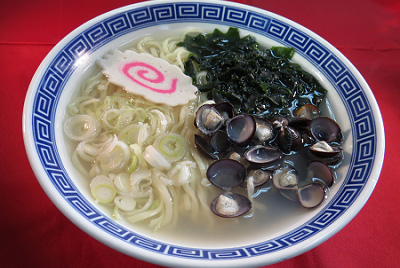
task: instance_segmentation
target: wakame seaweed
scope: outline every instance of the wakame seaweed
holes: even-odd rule
[[[225,34],[216,28],[212,33],[193,36],[187,35],[184,40],[177,45],[187,48],[191,53],[188,60],[185,64],[185,73],[193,79],[200,92],[206,92],[208,99],[214,99],[217,103],[227,101],[233,104],[237,113],[244,113],[268,116],[274,114],[278,114],[289,117],[295,109],[305,104],[312,103],[318,107],[320,103],[326,95],[326,91],[314,77],[302,69],[298,64],[290,62],[295,52],[294,48],[276,47],[269,49],[264,48],[250,35],[241,38],[238,29],[231,27]],[[206,83],[197,81],[196,74],[201,71],[206,71]]]

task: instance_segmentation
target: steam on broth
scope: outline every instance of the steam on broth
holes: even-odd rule
[[[205,58],[227,57],[227,53],[200,55],[199,49],[192,49],[199,40],[221,38],[237,42],[238,29],[231,29],[225,34],[216,30],[213,34],[188,35],[159,41],[149,37],[142,39],[134,46],[122,52],[117,50],[104,56],[99,62],[100,70],[86,81],[82,87],[80,96],[73,100],[68,107],[68,116],[64,125],[64,131],[67,137],[75,142],[76,149],[71,156],[75,167],[89,182],[92,195],[96,202],[108,207],[115,219],[134,224],[142,223],[155,230],[165,227],[176,226],[181,219],[212,226],[215,221],[221,220],[218,216],[229,218],[233,217],[250,218],[259,210],[260,202],[255,206],[255,199],[272,188],[289,198],[298,201],[305,207],[314,207],[324,200],[327,191],[334,181],[334,168],[341,164],[342,156],[340,145],[342,141],[341,132],[332,140],[319,139],[309,128],[315,118],[324,118],[317,108],[324,99],[326,91],[319,85],[310,85],[311,91],[303,87],[299,81],[306,83],[318,82],[297,65],[292,64],[299,76],[290,90],[295,91],[294,85],[306,93],[300,96],[290,95],[281,78],[279,87],[263,81],[257,93],[248,93],[255,98],[252,105],[246,95],[241,96],[212,72],[221,67],[216,65],[205,68]],[[273,48],[269,53],[283,65],[288,66],[294,51],[283,48]],[[294,170],[295,162],[305,163],[309,160],[323,164],[313,164],[312,183],[298,177],[308,177],[307,172]],[[266,51],[250,37],[244,37],[237,43],[250,42],[253,50],[260,51],[264,58]],[[254,82],[238,78],[247,91]],[[193,93],[172,95],[180,90],[179,85]],[[273,70],[267,70],[260,79],[273,76]],[[193,83],[178,85],[180,81],[190,77]],[[332,182],[323,179],[327,171],[332,177]],[[231,172],[230,178],[217,176]],[[238,177],[234,166],[242,171]],[[253,129],[248,133],[242,133],[244,129]],[[167,72],[174,67],[173,75]],[[237,98],[247,101],[238,103]],[[178,82],[170,78],[179,77]],[[220,184],[216,181],[227,181]]]

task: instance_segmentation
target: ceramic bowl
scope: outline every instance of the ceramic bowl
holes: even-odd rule
[[[87,233],[108,246],[133,257],[170,267],[253,267],[271,264],[296,256],[317,246],[338,232],[358,213],[370,196],[378,180],[383,161],[385,141],[381,114],[370,88],[355,67],[335,48],[316,34],[296,23],[273,13],[249,6],[223,1],[167,1],[163,0],[139,3],[117,9],[97,17],[77,28],[56,45],[43,61],[32,79],[25,101],[23,120],[24,139],[29,160],[39,182],[52,201],[70,220]],[[216,28],[226,31],[230,26],[239,28],[242,35],[251,34],[264,46],[278,45],[296,48],[296,54],[293,59],[318,78],[328,90],[328,99],[337,121],[341,126],[346,139],[344,144],[345,160],[337,171],[337,182],[332,188],[328,199],[320,207],[310,210],[295,210],[274,214],[265,225],[261,225],[255,234],[243,227],[243,233],[230,235],[223,238],[187,239],[182,235],[165,235],[149,232],[115,221],[105,209],[94,203],[87,186],[71,164],[70,153],[62,132],[66,106],[73,96],[77,94],[77,89],[93,67],[96,60],[110,50],[141,38],[146,35],[157,35],[166,36],[180,33],[189,26],[209,32]]]

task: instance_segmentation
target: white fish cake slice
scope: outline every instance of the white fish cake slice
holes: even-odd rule
[[[146,99],[155,103],[160,103],[172,106],[183,105],[196,98],[197,88],[192,85],[192,79],[184,74],[178,66],[172,65],[165,60],[145,53],[137,53],[130,50],[122,51],[115,49],[96,62],[103,69],[102,73],[107,76],[110,82],[122,87],[127,91],[142,96]]]

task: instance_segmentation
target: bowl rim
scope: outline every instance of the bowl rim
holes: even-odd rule
[[[274,13],[258,8],[234,2],[205,0],[195,2],[183,0],[157,0],[137,3],[112,10],[96,17],[78,27],[65,37],[49,52],[36,71],[29,86],[24,105],[23,116],[23,132],[25,148],[32,168],[42,188],[61,212],[76,225],[91,236],[103,243],[119,251],[136,258],[161,265],[180,266],[190,265],[194,267],[199,267],[220,265],[222,267],[239,267],[272,264],[295,256],[314,248],[334,235],[353,219],[365,204],[372,193],[378,180],[384,160],[385,140],[383,122],[379,107],[368,84],[350,61],[340,52],[328,42],[308,29],[288,19]],[[355,117],[360,111],[362,115],[369,114],[364,118],[358,118],[357,130],[354,136],[358,135],[368,142],[373,142],[372,167],[367,171],[370,173],[360,178],[366,182],[362,184],[357,180],[363,170],[355,170],[352,178],[345,179],[354,181],[349,186],[353,187],[350,196],[343,196],[344,200],[339,201],[338,209],[341,211],[340,205],[351,203],[339,216],[340,220],[335,220],[329,224],[328,228],[318,229],[318,235],[314,235],[309,239],[295,243],[286,250],[278,250],[277,252],[251,255],[247,249],[236,253],[245,256],[238,258],[228,258],[232,253],[232,249],[224,250],[218,249],[214,256],[220,256],[224,258],[201,258],[197,262],[195,254],[190,258],[190,252],[180,252],[180,254],[168,255],[172,247],[166,247],[163,252],[149,250],[142,247],[135,247],[134,251],[115,236],[104,232],[98,232],[98,228],[93,228],[93,222],[83,219],[81,214],[66,200],[49,180],[49,175],[38,156],[37,142],[33,138],[36,134],[33,125],[33,116],[34,103],[40,83],[54,59],[67,45],[83,32],[106,20],[132,10],[147,9],[151,7],[176,6],[180,4],[188,4],[187,7],[206,5],[216,7],[225,7],[224,11],[231,9],[235,16],[241,15],[240,10],[252,15],[256,18],[270,19],[269,23],[276,22],[276,27],[287,27],[288,31],[292,31],[293,39],[286,39],[287,43],[296,45],[304,57],[316,57],[325,48],[332,61],[332,66],[324,65],[334,71],[338,80],[338,68],[342,67],[350,73],[348,84],[344,84],[343,94],[348,94],[342,98],[351,98]],[[313,55],[310,50],[302,52],[302,38],[310,38],[316,50]],[[370,143],[357,144],[365,155],[370,156],[369,147]],[[47,139],[49,134],[42,124],[39,131],[45,131],[42,138]],[[362,131],[371,132],[373,141],[368,140],[370,136],[363,134]],[[350,82],[358,83],[358,88],[350,88]],[[204,249],[202,254],[211,254],[212,249]],[[361,164],[372,165],[363,158]],[[240,29],[248,27],[237,23]],[[352,157],[353,162],[359,160]],[[372,122],[372,126],[367,124]],[[339,81],[330,81],[336,83]],[[369,161],[371,157],[367,157]]]

